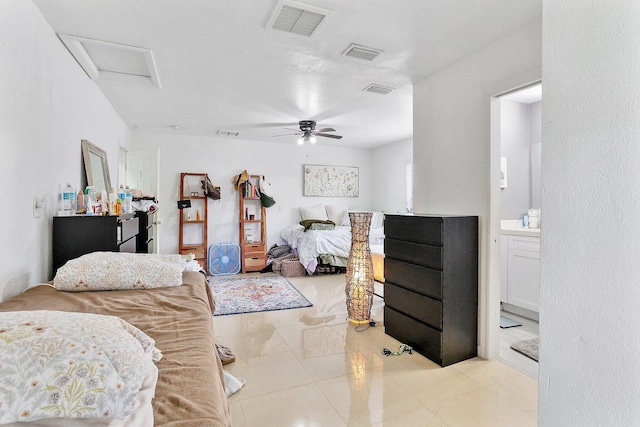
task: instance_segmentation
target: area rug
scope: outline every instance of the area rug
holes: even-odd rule
[[[284,276],[263,276],[237,277],[210,277],[209,284],[216,304],[215,316],[279,310],[299,308],[313,306],[303,294],[290,283]]]
[[[512,349],[528,357],[537,362],[538,362],[539,346],[539,338],[535,338],[533,339],[523,340],[515,343],[510,346]]]

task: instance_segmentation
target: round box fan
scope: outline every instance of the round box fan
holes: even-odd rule
[[[237,244],[229,243],[219,243],[216,245],[211,245],[209,248],[208,258],[209,262],[209,273],[214,276],[236,274],[240,271],[240,248]]]

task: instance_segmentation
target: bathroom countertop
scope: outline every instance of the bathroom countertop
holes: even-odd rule
[[[527,228],[523,228],[521,220],[501,220],[501,234],[514,235],[534,237],[540,237],[540,228],[535,229]]]

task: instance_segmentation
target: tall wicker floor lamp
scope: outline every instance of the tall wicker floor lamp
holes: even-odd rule
[[[372,214],[371,212],[349,212],[352,235],[351,247],[347,265],[346,278],[346,300],[348,317],[351,322],[358,324],[365,324],[370,322],[370,314],[373,303],[374,283],[374,279],[373,264],[369,244],[369,230]]]

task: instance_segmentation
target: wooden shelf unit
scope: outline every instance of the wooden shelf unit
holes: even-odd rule
[[[191,207],[179,210],[179,254],[194,254],[195,258],[206,272],[208,268],[208,258],[207,260],[208,246],[207,236],[208,230],[208,201],[202,190],[201,180],[206,179],[209,175],[205,173],[196,173],[184,172],[180,174],[180,189],[179,200],[191,199]],[[200,213],[200,220],[196,220],[198,210]],[[198,195],[191,195],[192,192],[197,192]]]
[[[245,187],[246,183],[242,183],[238,188],[239,196],[239,239],[241,250],[241,269],[242,273],[261,270],[266,267],[267,255],[266,208],[262,205],[259,197],[245,197]],[[261,175],[250,175],[248,182],[257,188],[259,179]],[[255,215],[253,221],[246,216],[251,214]]]

